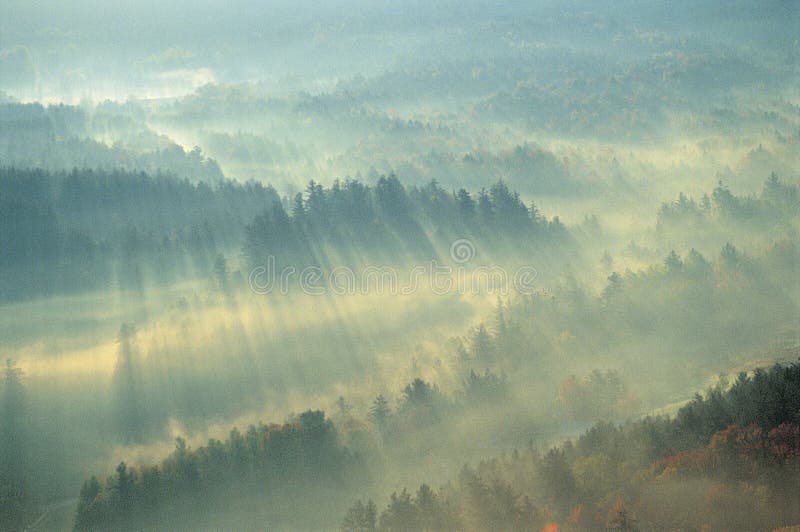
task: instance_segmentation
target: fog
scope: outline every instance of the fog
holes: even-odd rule
[[[9,1],[0,14],[0,530],[753,530],[800,526],[800,249],[800,100],[797,95],[800,9],[791,2],[442,2],[105,2]]]

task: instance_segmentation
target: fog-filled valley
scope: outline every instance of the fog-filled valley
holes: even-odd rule
[[[800,109],[798,69],[800,10],[793,2],[469,2],[189,3],[9,2],[0,11],[0,530],[769,530],[800,526]]]

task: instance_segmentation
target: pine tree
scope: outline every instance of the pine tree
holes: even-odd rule
[[[370,410],[370,418],[374,424],[380,427],[384,427],[391,413],[389,408],[388,401],[381,393],[374,400]]]
[[[7,359],[3,374],[2,407],[0,411],[0,530],[22,530],[33,507],[25,477],[25,468],[26,462],[25,451],[26,447],[24,422],[25,416],[25,403],[22,371],[15,364],[13,360]]]
[[[341,532],[372,532],[376,530],[377,520],[377,509],[375,504],[371,499],[365,504],[359,499],[347,512],[340,528]]]
[[[484,324],[480,324],[476,330],[473,333],[470,344],[473,358],[483,363],[489,363],[492,361],[494,353],[492,339]]]

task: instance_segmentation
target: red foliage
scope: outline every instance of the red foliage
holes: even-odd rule
[[[701,448],[682,452],[664,457],[653,464],[653,471],[661,478],[669,478],[676,474],[687,475],[703,475],[710,469],[711,461],[710,453],[705,449]]]
[[[752,424],[744,428],[738,425],[734,424],[712,435],[709,447],[713,450],[720,452],[729,452],[743,454],[751,457],[760,454],[764,446],[764,436],[763,431],[759,426]]]
[[[780,464],[784,464],[790,461],[800,460],[800,426],[784,423],[770,431],[767,436],[766,446],[772,458]]]
[[[752,424],[746,427],[734,424],[714,434],[708,446],[667,456],[655,462],[652,467],[655,474],[662,478],[669,478],[675,475],[684,475],[699,476],[704,475],[717,476],[721,475],[740,480],[754,479],[758,474],[760,468],[773,465],[784,465],[789,462],[800,461],[800,427],[792,424],[783,424],[773,429],[767,435],[759,426]]]

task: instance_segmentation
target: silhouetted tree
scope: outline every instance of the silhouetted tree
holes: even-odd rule
[[[377,509],[374,502],[370,500],[365,504],[359,499],[348,511],[344,518],[340,529],[343,532],[375,532],[377,524]]]
[[[26,414],[22,372],[11,359],[7,359],[3,374],[0,417],[0,530],[23,530],[33,509],[32,498],[28,490],[28,482],[26,476],[27,459],[26,454],[27,445],[25,424]]]
[[[374,400],[370,408],[370,418],[375,425],[381,428],[385,426],[391,413],[387,399],[380,393]]]

